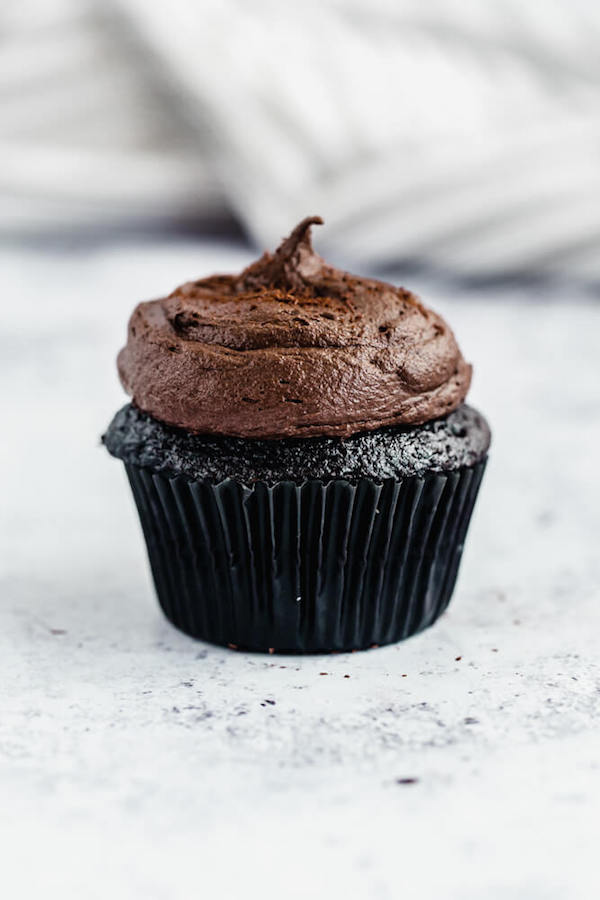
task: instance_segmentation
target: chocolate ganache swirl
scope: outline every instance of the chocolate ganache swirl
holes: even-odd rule
[[[319,217],[308,217],[299,224],[273,255],[268,252],[238,275],[218,275],[186,283],[164,299],[140,303],[131,315],[126,346],[119,352],[118,367],[122,383],[137,407],[165,423],[201,433],[253,438],[279,438],[323,435],[342,436],[396,424],[420,424],[451,412],[464,401],[472,375],[447,324],[408,291],[377,280],[361,278],[329,266],[311,247],[310,226],[323,223]]]

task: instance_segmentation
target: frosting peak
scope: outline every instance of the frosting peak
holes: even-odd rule
[[[317,216],[304,219],[273,254],[266,253],[237,276],[213,276],[184,284],[166,298],[138,304],[130,319],[127,343],[119,355],[118,366],[122,383],[140,409],[167,423],[195,432],[261,438],[325,435],[344,436],[393,424],[419,424],[448,413],[462,404],[470,383],[471,367],[464,361],[451,330],[439,316],[424,307],[412,293],[377,280],[357,277],[328,265],[311,247],[310,227],[323,221]]]
[[[286,292],[293,292],[301,296],[315,296],[314,287],[309,279],[318,273],[324,261],[314,252],[310,237],[310,229],[313,224],[324,224],[320,216],[311,216],[301,221],[292,232],[281,244],[272,256],[268,251],[258,260],[245,269],[239,277],[238,284],[242,290],[279,289]]]

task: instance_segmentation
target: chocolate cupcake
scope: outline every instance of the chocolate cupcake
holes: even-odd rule
[[[118,412],[103,438],[108,451],[125,463],[142,524],[159,601],[168,619],[187,633],[219,644],[264,651],[323,651],[355,649],[397,641],[432,624],[448,604],[456,578],[466,532],[485,465],[491,434],[482,416],[464,403],[472,375],[447,324],[409,292],[377,280],[356,277],[327,265],[311,248],[310,227],[321,219],[305,218],[272,256],[268,253],[237,276],[215,276],[184,284],[165,299],[138,304],[130,320],[127,343],[117,359],[120,377],[133,402]]]

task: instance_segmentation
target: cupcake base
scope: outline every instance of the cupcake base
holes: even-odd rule
[[[158,471],[126,461],[127,472],[139,512],[159,601],[167,618],[182,631],[212,643],[259,651],[296,652],[345,651],[399,641],[431,625],[447,607],[456,579],[466,533],[485,466],[485,454],[479,462],[448,471],[380,480],[362,478],[353,483],[345,479],[293,481],[244,483],[231,477],[218,482]]]
[[[343,438],[325,436],[309,438],[254,439],[217,435],[194,434],[162,423],[129,403],[115,415],[102,440],[110,453],[126,463],[173,475],[184,475],[194,480],[208,480],[214,483],[231,478],[247,485],[261,481],[271,485],[288,481],[298,484],[313,480],[329,481],[337,478],[354,484],[363,478],[380,481],[454,470],[476,464],[486,455],[490,442],[490,431],[486,421],[477,410],[465,404],[446,416],[417,426],[389,426]]]

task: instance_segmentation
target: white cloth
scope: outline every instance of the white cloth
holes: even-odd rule
[[[484,4],[469,0],[336,0],[307,0],[301,4],[267,0],[169,0],[168,4],[139,1],[23,0],[19,7],[0,11],[4,40],[0,54],[0,84],[6,97],[0,115],[0,229],[10,231],[98,223],[165,221],[212,215],[231,207],[260,245],[272,246],[302,215],[321,213],[327,222],[318,247],[354,264],[373,265],[413,258],[448,269],[483,275],[533,270],[600,279],[600,6],[590,0],[491,0]]]

